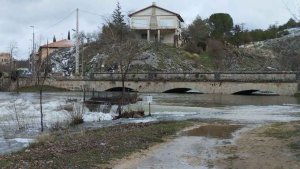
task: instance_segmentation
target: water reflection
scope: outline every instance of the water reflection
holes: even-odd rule
[[[221,107],[225,106],[246,105],[275,105],[296,104],[300,104],[300,98],[298,98],[291,96],[249,96],[231,95],[227,95],[205,94],[152,94],[155,102],[161,105],[165,105],[170,106],[175,105],[195,107]]]
[[[189,130],[183,133],[183,135],[190,136],[200,136],[212,138],[227,139],[233,138],[232,137],[232,133],[233,133],[237,130],[243,127],[242,125],[206,125],[204,126],[200,126],[200,127]]]

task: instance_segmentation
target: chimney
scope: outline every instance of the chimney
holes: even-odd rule
[[[156,6],[156,2],[152,2],[152,6]]]

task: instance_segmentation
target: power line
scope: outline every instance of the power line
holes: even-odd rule
[[[99,13],[92,12],[85,10],[80,9],[80,12],[88,13],[89,14],[101,17],[107,17],[105,15],[97,14]]]
[[[48,26],[46,30],[44,31],[46,31],[52,28],[53,27],[54,27],[62,22],[71,16],[76,10],[73,10],[73,11],[64,17],[54,24],[50,26]]]
[[[76,9],[73,10],[69,13],[60,19],[55,23],[47,27],[44,28],[46,29],[37,30],[36,33],[38,33],[42,38],[44,33],[45,34],[51,33],[50,32],[51,28],[52,28],[58,25],[67,19],[75,13]]]

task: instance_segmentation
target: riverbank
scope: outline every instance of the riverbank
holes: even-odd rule
[[[67,168],[110,168],[110,162],[126,157],[134,152],[146,149],[158,143],[163,142],[166,138],[174,135],[178,131],[188,126],[192,126],[194,122],[190,121],[179,121],[177,122],[142,123],[136,124],[129,124],[110,127],[87,131],[78,132],[74,133],[67,130],[55,132],[50,134],[46,134],[39,137],[37,142],[32,144],[27,148],[19,152],[8,155],[0,156],[0,168],[58,168],[62,167]]]
[[[230,122],[220,121],[201,122],[199,121],[178,121],[176,122],[142,123],[121,125],[98,129],[78,132],[73,132],[66,130],[43,135],[39,137],[38,142],[32,144],[24,150],[10,155],[0,156],[0,167],[3,168],[110,168],[134,168],[143,166],[180,168],[184,167],[191,168],[207,167],[228,168],[260,168],[264,169],[285,168],[298,169],[300,166],[300,121],[283,123],[275,123],[270,125],[257,127],[253,128]],[[178,131],[182,131],[175,138],[174,136]]]

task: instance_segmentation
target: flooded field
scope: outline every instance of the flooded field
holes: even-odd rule
[[[191,140],[191,144],[194,142],[204,141],[202,149],[207,149],[207,151],[213,151],[209,148],[225,142],[236,138],[231,134],[237,133],[246,129],[271,122],[286,122],[300,120],[300,101],[294,97],[280,96],[242,96],[220,95],[182,94],[141,94],[140,97],[149,95],[153,96],[153,102],[151,105],[151,112],[152,116],[139,119],[126,119],[112,120],[116,113],[116,106],[113,106],[111,110],[107,113],[99,112],[91,112],[85,107],[84,119],[85,123],[79,127],[84,128],[95,128],[126,123],[133,123],[157,121],[194,119],[229,121],[231,125],[211,125],[201,126],[186,133],[186,136],[177,139]],[[9,93],[0,93],[0,153],[6,153],[20,149],[32,142],[39,133],[40,127],[39,95],[34,93],[27,93],[16,95]],[[68,99],[82,99],[82,93],[45,93],[43,102],[44,122],[47,129],[58,122],[65,122],[68,118],[68,114],[64,107],[73,105],[67,102]],[[140,102],[126,108],[143,108],[148,114],[148,103]],[[214,152],[208,154],[209,157],[213,157]]]

